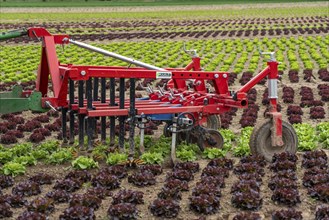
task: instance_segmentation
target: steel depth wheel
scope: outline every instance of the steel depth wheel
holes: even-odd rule
[[[220,128],[221,127],[221,123],[219,115],[209,115],[206,120],[202,125],[202,127],[209,129],[213,129],[216,130]],[[171,137],[172,133],[167,129],[173,124],[171,123],[166,123],[163,130],[163,135],[166,137]],[[181,135],[182,137],[181,139],[185,140],[186,135]]]
[[[221,123],[219,115],[208,115],[206,121],[201,125],[204,127],[209,129],[213,129],[216,130],[220,128],[221,127]]]
[[[171,137],[172,133],[173,132],[169,131],[169,126],[170,128],[171,124],[165,123],[163,130],[163,135],[166,137]]]
[[[286,151],[288,151],[292,153],[296,153],[297,149],[298,143],[297,135],[292,125],[282,120],[282,137],[284,145],[282,146],[272,146],[271,140],[271,136],[272,120],[268,119],[256,125],[251,135],[249,144],[252,154],[259,154],[264,156],[267,161],[272,161],[272,158],[275,153],[280,153]]]
[[[205,134],[201,135],[197,142],[200,149],[202,151],[206,148],[222,148],[224,144],[224,140],[222,135],[221,135],[219,131],[211,129],[207,129],[207,131]]]

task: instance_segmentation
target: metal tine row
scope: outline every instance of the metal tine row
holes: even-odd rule
[[[75,104],[74,87],[74,81],[70,79],[69,82],[69,108],[62,108],[62,123],[63,139],[64,143],[68,142],[66,126],[67,122],[67,112],[70,118],[69,123],[69,144],[73,144],[75,140],[74,134],[75,120],[75,115],[78,114],[78,136],[79,146],[81,150],[84,149],[84,138],[87,134],[88,142],[87,150],[90,151],[93,147],[93,139],[98,136],[97,127],[97,119],[94,117],[86,117],[86,115],[77,113],[71,109],[71,105]],[[100,81],[100,99],[101,103],[106,103],[106,78],[90,78],[86,81],[78,81],[78,107],[81,108],[85,107],[84,104],[85,97],[87,101],[87,110],[93,110],[93,101],[99,101],[99,79]],[[136,79],[130,77],[130,95],[129,124],[129,143],[130,147],[129,151],[129,155],[133,157],[135,145],[134,141],[135,131],[135,118],[136,114],[135,103],[135,87]],[[120,109],[124,109],[125,99],[125,78],[120,78],[119,83],[119,103],[115,103],[115,78],[110,78],[110,106],[115,106],[119,104]],[[126,116],[119,116],[119,147],[123,152],[124,148],[124,144],[125,126]],[[115,117],[111,115],[110,120],[110,146],[115,145]],[[100,116],[101,132],[101,142],[105,144],[106,136],[106,116]]]

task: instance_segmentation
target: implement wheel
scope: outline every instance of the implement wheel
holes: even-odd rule
[[[292,125],[282,120],[282,137],[284,145],[282,146],[272,146],[271,137],[272,120],[268,119],[260,123],[255,126],[250,138],[250,142],[249,143],[252,154],[259,154],[264,156],[267,161],[272,161],[272,158],[275,153],[280,153],[286,151],[288,151],[292,153],[296,153],[297,149],[298,143],[297,135]]]
[[[219,115],[208,115],[206,121],[201,125],[204,127],[209,129],[213,129],[216,130],[220,128],[221,127],[221,123]]]
[[[199,136],[197,143],[201,151],[204,151],[205,148],[217,148],[221,149],[222,148],[224,144],[224,140],[222,135],[216,130],[211,129],[207,129],[205,133],[205,134]]]

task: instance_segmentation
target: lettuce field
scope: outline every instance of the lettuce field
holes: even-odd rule
[[[202,152],[196,144],[178,143],[176,154],[180,162],[170,167],[170,156],[171,138],[164,135],[164,124],[160,121],[151,121],[146,124],[144,144],[146,151],[132,159],[128,157],[128,153],[118,150],[118,139],[111,145],[108,137],[105,142],[100,141],[100,119],[95,125],[97,131],[92,149],[87,151],[78,147],[78,139],[71,143],[63,143],[61,112],[53,110],[41,113],[27,111],[0,115],[0,219],[165,219],[221,219],[240,220],[329,219],[329,71],[329,20],[326,2],[311,3],[279,4],[255,4],[254,9],[249,5],[201,6],[187,6],[167,6],[111,9],[107,14],[102,8],[77,9],[64,9],[39,8],[35,10],[28,8],[2,8],[0,31],[3,32],[19,28],[44,27],[53,34],[67,34],[72,38],[146,63],[165,68],[185,67],[192,59],[183,50],[184,44],[187,49],[195,49],[201,58],[201,67],[206,71],[221,71],[230,72],[228,82],[230,90],[237,90],[266,67],[267,56],[261,56],[259,51],[274,51],[279,64],[278,107],[284,121],[289,122],[297,133],[298,145],[297,154],[286,152],[275,154],[269,163],[262,155],[251,155],[249,143],[253,129],[258,123],[264,121],[270,100],[267,81],[263,80],[248,92],[248,108],[235,109],[220,115],[220,125],[218,129],[224,139],[223,148],[207,148]],[[25,36],[0,42],[0,92],[10,91],[17,83],[25,90],[35,89],[42,42]],[[81,65],[130,66],[127,63],[70,45],[55,47],[60,63]],[[145,88],[149,83],[154,89],[165,84],[164,80],[139,79],[136,84],[135,98],[147,97]],[[136,153],[141,140],[136,127],[135,143]],[[79,135],[78,121],[74,121],[74,134]],[[214,86],[207,82],[209,92],[214,92]],[[124,146],[127,152],[130,146],[127,140]],[[124,82],[128,90],[130,85],[128,80]],[[115,132],[118,137],[120,130],[117,126]],[[111,87],[108,80],[105,87]]]

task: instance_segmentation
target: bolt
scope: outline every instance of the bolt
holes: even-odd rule
[[[214,77],[215,78],[217,79],[219,76],[218,74],[215,74]]]
[[[223,74],[223,78],[227,78],[227,74]]]
[[[79,73],[83,76],[87,75],[86,74],[86,71],[84,70],[83,70]]]
[[[218,111],[221,109],[217,108],[215,109]]]

